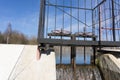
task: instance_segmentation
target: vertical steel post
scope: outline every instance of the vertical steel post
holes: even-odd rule
[[[114,0],[111,0],[112,6],[112,26],[113,30],[112,28],[113,32],[113,41],[116,41],[115,32],[115,21],[114,8]]]
[[[76,80],[76,60],[75,62],[76,56],[76,47],[75,46],[71,46],[71,63],[73,70],[73,72],[74,80]],[[72,35],[71,38],[71,40],[76,40],[74,35]]]
[[[45,1],[47,0],[41,0],[40,7],[40,14],[39,21],[39,25],[38,29],[39,27],[38,32],[38,43],[40,39],[40,38],[44,38],[44,28],[45,16]]]
[[[71,64],[74,65],[75,63],[76,51],[76,50],[75,46],[71,46]],[[73,35],[72,34],[71,40],[75,40],[75,36]]]
[[[93,64],[95,65],[96,53],[96,46],[93,46]],[[93,37],[93,41],[96,41],[96,37]]]
[[[86,47],[84,45],[84,64],[86,64]],[[86,9],[85,11],[85,22],[84,33],[86,33]],[[84,0],[84,7],[86,8],[86,0]],[[86,40],[84,36],[84,42]]]
[[[92,10],[92,34],[95,35],[95,26],[94,15],[94,10]]]
[[[100,5],[98,9],[99,9],[99,15],[98,13],[99,19],[99,48],[101,51],[101,14]]]
[[[62,45],[60,45],[60,66],[62,63]],[[61,35],[61,39],[62,41],[62,37]],[[62,33],[62,30],[61,31]]]
[[[86,47],[84,45],[84,64],[86,64]]]
[[[92,31],[93,37],[95,35],[95,27],[94,14],[94,10],[92,10]],[[96,56],[95,58],[96,51],[96,47],[94,46],[92,47],[93,51],[93,55],[91,56],[92,60],[91,58],[92,61],[90,62],[95,65],[95,60]],[[91,40],[96,41],[96,37],[91,38],[93,39]],[[92,1],[91,4],[92,6]]]

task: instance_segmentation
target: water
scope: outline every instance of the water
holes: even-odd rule
[[[93,66],[80,66],[81,64],[83,65],[85,63],[86,64],[90,64],[91,60],[92,51],[90,47],[88,48],[86,48],[85,62],[84,62],[84,53],[83,55],[84,48],[82,47],[77,47],[76,50],[76,65],[77,63],[76,68],[74,71],[71,65],[70,64],[70,47],[63,47],[62,50],[63,50],[62,53],[62,65],[57,65],[56,70],[56,76],[57,80],[102,80],[98,69],[97,67]],[[56,64],[60,64],[60,47],[55,47],[56,59]]]
[[[76,50],[76,64],[85,64],[83,63],[88,64],[90,64],[91,60],[91,56],[92,52],[91,48],[89,47],[86,48],[86,53],[85,60],[86,60],[84,63],[84,53],[83,55],[84,51],[83,53],[84,48],[82,47],[77,47]],[[70,47],[63,47],[62,50],[62,64],[70,64]],[[60,47],[55,47],[56,59],[56,64],[60,64]]]

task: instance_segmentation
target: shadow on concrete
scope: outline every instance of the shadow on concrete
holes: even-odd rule
[[[118,72],[105,68],[101,68],[101,69],[103,76],[104,80],[120,80],[120,71],[119,73],[120,70],[118,70]]]

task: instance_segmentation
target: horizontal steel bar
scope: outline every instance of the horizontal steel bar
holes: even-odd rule
[[[68,8],[77,9],[88,10],[92,10],[94,9],[88,8],[83,8],[77,7],[71,6],[73,7],[69,6],[65,6],[56,4],[58,5],[54,4],[51,4],[49,3],[45,5],[51,6],[53,6],[57,7],[55,6],[59,7],[63,7]]]
[[[40,39],[39,42],[40,45],[41,43],[48,44],[57,45],[70,46],[93,46],[100,47],[98,46],[105,47],[120,47],[120,42],[106,41],[100,41],[102,42],[96,41],[91,41],[77,40],[68,40],[54,39]]]

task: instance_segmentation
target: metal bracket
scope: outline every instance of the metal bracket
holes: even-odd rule
[[[50,52],[54,51],[54,50],[53,46],[49,44],[44,44],[42,43],[38,45],[38,49],[39,48],[41,55],[42,53],[46,54],[50,54]]]

